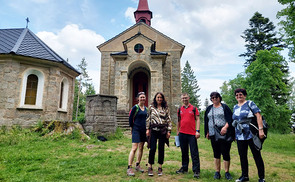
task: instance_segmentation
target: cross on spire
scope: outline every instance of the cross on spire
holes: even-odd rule
[[[28,28],[28,23],[30,22],[28,16],[26,19],[27,24],[26,22],[26,28]]]

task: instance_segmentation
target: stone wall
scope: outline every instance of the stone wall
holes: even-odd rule
[[[86,100],[85,117],[86,121],[83,125],[84,128],[87,133],[105,134],[108,133],[115,133],[117,128],[117,117],[116,119],[117,111],[117,102],[118,98],[116,96],[104,95],[93,95],[91,96],[87,96]]]
[[[24,127],[30,127],[34,125],[39,121],[50,121],[54,120],[65,121],[71,121],[72,117],[74,94],[74,81],[77,74],[73,74],[68,69],[64,69],[57,66],[46,64],[49,62],[26,57],[2,56],[0,59],[0,126],[7,126],[18,125]],[[44,87],[42,97],[42,104],[40,108],[35,108],[23,106],[20,106],[21,101],[22,83],[24,72],[29,69],[35,69],[41,71],[44,75]],[[59,110],[60,92],[60,84],[65,77],[67,79],[69,84],[67,106],[66,110]]]

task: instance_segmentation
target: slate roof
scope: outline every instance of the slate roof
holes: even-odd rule
[[[0,54],[13,54],[17,55],[30,57],[37,58],[54,62],[57,62],[63,64],[67,67],[79,74],[80,74],[79,71],[78,71],[62,58],[56,53],[40,39],[31,31],[27,28],[18,28],[14,29],[0,29]]]

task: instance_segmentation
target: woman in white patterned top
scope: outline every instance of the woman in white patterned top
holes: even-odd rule
[[[221,165],[221,155],[222,153],[226,180],[227,179],[231,181],[232,177],[229,172],[230,164],[230,153],[231,145],[232,141],[216,140],[215,135],[214,125],[221,129],[219,134],[224,135],[228,133],[233,139],[235,135],[234,128],[232,125],[232,112],[229,107],[225,104],[221,103],[222,99],[221,95],[217,92],[212,92],[210,95],[210,100],[214,103],[206,108],[205,114],[204,121],[205,119],[204,129],[205,133],[205,137],[211,141],[211,145],[213,150],[215,167],[216,173],[215,171],[214,179],[220,179],[221,177],[220,173]]]
[[[146,121],[147,132],[146,133],[147,136],[150,137],[150,147],[148,165],[148,174],[149,176],[153,176],[153,170],[152,166],[154,163],[155,153],[156,151],[157,141],[159,141],[158,146],[158,161],[159,165],[158,170],[158,175],[162,175],[162,165],[164,161],[164,149],[165,143],[169,144],[169,140],[171,132],[172,126],[169,109],[163,93],[159,92],[154,96],[153,103],[149,106],[148,113],[148,117]]]

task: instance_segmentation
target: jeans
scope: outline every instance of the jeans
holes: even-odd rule
[[[189,160],[189,149],[190,147],[190,151],[192,160],[193,168],[193,172],[200,172],[200,166],[199,153],[198,149],[197,140],[195,137],[195,135],[191,135],[187,134],[179,133],[179,138],[182,155],[182,168],[186,171],[188,170]]]

